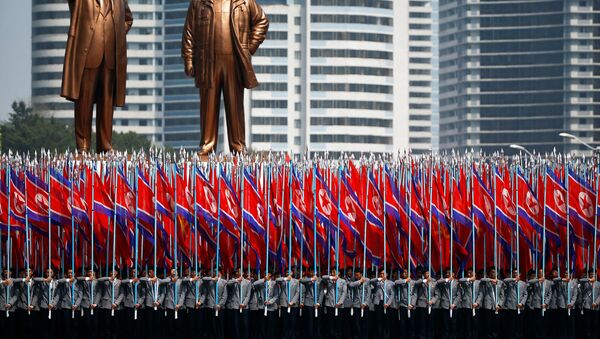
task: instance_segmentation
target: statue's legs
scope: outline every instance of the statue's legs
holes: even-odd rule
[[[201,108],[200,116],[201,130],[201,134],[200,155],[207,155],[216,150],[218,134],[218,122],[220,105],[221,91],[223,91],[230,151],[233,152],[243,152],[245,149],[245,126],[243,100],[243,85],[239,73],[238,65],[234,55],[230,54],[217,54],[215,58],[214,75],[211,88],[204,88],[200,90]]]
[[[96,102],[96,132],[97,152],[103,152],[111,150],[112,126],[114,108],[113,104],[114,92],[115,70],[108,68],[104,60],[98,68],[91,69],[85,68],[83,74],[79,99],[75,101],[75,123],[76,145],[78,151],[89,151],[91,143],[92,126],[93,106]]]

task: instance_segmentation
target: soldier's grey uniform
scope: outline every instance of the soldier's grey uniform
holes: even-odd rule
[[[188,277],[182,279],[178,301],[178,305],[183,308],[188,309],[195,309],[197,301],[200,299],[200,295],[202,287],[202,280],[193,281]]]
[[[299,280],[302,286],[302,298],[300,301],[304,306],[313,308],[315,304],[315,283],[317,287],[317,304],[320,304],[320,288],[321,282],[320,278],[313,282],[311,278],[305,277]]]
[[[347,290],[346,281],[340,277],[336,281],[332,281],[329,276],[324,276],[322,282],[323,280],[323,288],[321,289],[322,297],[319,299],[324,300],[324,307],[334,307],[339,304],[343,304],[346,298]]]
[[[499,304],[503,309],[508,310],[515,310],[516,312],[518,304],[524,305],[526,304],[528,296],[527,284],[523,281],[519,280],[518,282],[515,278],[507,278],[503,280],[503,292],[500,296]]]
[[[208,308],[215,308],[215,305],[218,305],[220,309],[224,309],[228,298],[227,283],[226,279],[218,278],[217,282],[210,277],[202,277],[203,283],[203,287],[205,287],[205,292],[201,296],[201,302]],[[218,295],[216,294],[218,289]]]
[[[458,295],[458,282],[455,280],[442,279],[437,281],[431,300],[433,303],[433,308],[438,309],[444,309],[448,310],[451,304],[450,299],[452,299],[452,303],[456,302]]]
[[[4,285],[4,281],[0,281],[0,311],[5,312],[6,310],[6,305],[8,304],[12,305],[8,312],[14,312],[16,309],[16,305],[18,298],[18,290],[13,280],[10,280],[8,285]],[[1,317],[5,315],[0,314]]]
[[[161,279],[160,283],[164,288],[164,292],[159,295],[159,303],[166,309],[171,310],[175,310],[181,290],[181,286],[182,280],[177,278],[174,282],[169,278],[167,283]]]
[[[501,293],[503,293],[502,280],[496,280],[496,285],[493,284],[492,279],[487,278],[483,278],[480,283],[479,292],[476,299],[475,303],[479,305],[479,307],[483,309],[496,311],[496,305],[499,305],[502,298]]]
[[[96,304],[100,309],[111,310],[113,302],[116,302],[119,296],[120,285],[121,283],[119,279],[114,279],[112,282],[108,277],[104,277],[100,279],[99,277],[97,286],[98,290],[95,294],[94,304]],[[120,309],[117,303],[117,308],[115,309]]]
[[[265,282],[265,279],[260,279],[253,283],[256,293],[262,294],[263,298],[262,303],[258,305],[261,310],[267,307],[267,311],[275,311],[278,309],[279,293],[280,295],[279,285],[272,279]],[[264,304],[268,302],[268,306]]]
[[[280,292],[280,296],[279,303],[280,307],[288,308],[288,294],[289,296],[289,301],[290,307],[298,307],[299,303],[299,297],[300,285],[299,280],[293,278],[290,280],[283,278],[279,278],[275,280],[279,283]]]
[[[252,285],[250,281],[246,279],[242,279],[239,283],[236,279],[232,279],[227,282],[228,290],[228,297],[226,307],[227,309],[231,309],[238,310],[241,304],[247,306],[250,302],[251,297],[252,293]]]
[[[77,279],[81,296],[81,301],[79,306],[85,309],[89,309],[92,303],[94,302],[95,296],[98,292],[97,281],[96,279],[91,279],[88,277],[78,277]]]
[[[57,292],[57,280],[51,280],[50,282],[46,282],[43,278],[34,278],[35,286],[32,302],[32,304],[37,305],[41,309],[48,309],[49,304],[56,306],[59,300],[59,295]]]
[[[82,299],[82,294],[79,286],[76,281],[71,282],[67,279],[59,279],[57,286],[57,292],[59,296],[59,301],[57,305],[56,305],[58,309],[71,310],[73,306],[79,307],[81,303]]]
[[[360,309],[363,303],[367,309],[367,311],[372,304],[372,298],[371,294],[372,288],[369,278],[365,278],[364,277],[365,281],[361,283],[360,281],[354,281],[348,284],[349,288],[352,292],[353,299],[352,304],[354,308]]]

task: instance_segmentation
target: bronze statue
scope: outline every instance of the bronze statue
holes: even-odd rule
[[[243,100],[244,88],[255,88],[258,84],[251,62],[251,58],[265,38],[269,27],[269,22],[264,12],[255,0],[192,0],[189,7],[182,39],[182,56],[184,60],[186,75],[195,77],[195,84],[200,93],[200,120],[201,126],[200,155],[206,155],[216,150],[221,91],[223,90],[230,152],[245,152],[245,130]]]
[[[126,50],[126,35],[134,22],[127,0],[68,0],[71,17],[64,63],[61,96],[75,102],[75,122],[76,146],[79,151],[89,151],[92,131],[92,112],[94,103],[96,103],[96,134],[97,152],[103,152],[111,150],[113,112],[115,106],[123,107],[125,103],[125,91],[127,59]]]

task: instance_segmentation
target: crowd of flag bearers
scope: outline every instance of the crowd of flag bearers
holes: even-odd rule
[[[267,274],[260,278],[252,271],[211,274],[210,270],[195,272],[188,269],[164,271],[158,277],[152,269],[140,272],[129,271],[129,277],[121,277],[117,269],[105,277],[97,277],[92,269],[83,276],[74,276],[70,269],[59,279],[50,268],[41,278],[23,269],[15,279],[5,270],[1,281],[0,306],[3,312],[0,318],[0,327],[7,337],[36,338],[302,338],[597,338],[600,333],[600,286],[592,270],[576,279],[552,269],[546,278],[540,271],[530,270],[525,278],[517,271],[497,273],[494,267],[476,272],[468,268],[461,279],[447,268],[437,280],[434,273],[418,267],[410,279],[406,271],[392,272],[369,270],[369,277],[362,276],[360,269],[333,270],[327,275],[317,275],[308,267],[300,277],[296,268],[283,274]]]
[[[558,154],[529,157],[475,154],[443,156],[402,154],[353,158],[305,157],[272,153],[259,158],[242,155],[201,159],[184,151],[173,154],[154,150],[132,154],[112,153],[95,156],[80,154],[4,155],[0,160],[0,269],[4,272],[0,286],[0,329],[10,337],[276,338],[314,337],[319,338],[592,338],[600,335],[600,284],[596,282],[599,245],[597,240],[599,171],[597,158],[575,158]]]

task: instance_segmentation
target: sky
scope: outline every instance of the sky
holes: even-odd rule
[[[5,120],[11,110],[11,105],[14,100],[23,100],[29,103],[31,95],[31,0],[0,0],[0,112],[0,120]]]

